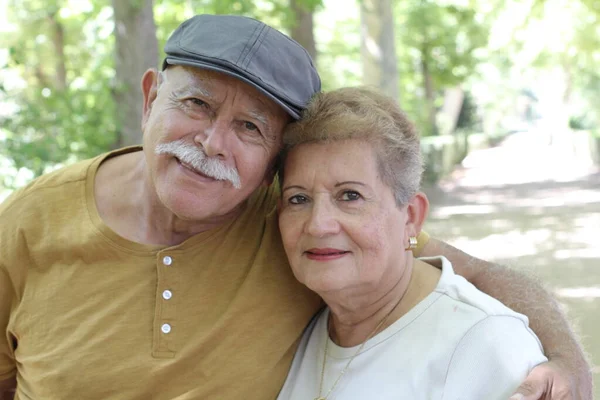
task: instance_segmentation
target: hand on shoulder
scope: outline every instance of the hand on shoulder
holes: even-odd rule
[[[555,357],[549,361],[538,365],[531,371],[527,378],[519,387],[509,400],[593,400],[592,387],[592,378],[590,370],[584,371],[578,371],[563,364],[560,357]]]

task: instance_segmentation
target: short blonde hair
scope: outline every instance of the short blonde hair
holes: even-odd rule
[[[398,206],[406,204],[419,188],[423,169],[420,149],[419,136],[414,126],[400,109],[394,100],[372,89],[364,87],[355,88],[344,88],[315,95],[302,115],[301,119],[288,125],[284,131],[283,139],[284,145],[279,165],[279,179],[283,181],[286,154],[295,146],[306,143],[323,142],[332,142],[349,139],[359,139],[373,145],[382,181],[392,189]]]

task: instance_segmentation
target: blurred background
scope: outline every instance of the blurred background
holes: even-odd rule
[[[596,396],[600,398],[600,70],[600,0],[591,0],[185,0],[0,0],[0,201],[38,175],[117,147],[140,143],[141,95],[138,82],[146,68],[160,66],[163,43],[179,23],[197,13],[241,14],[254,17],[284,31],[303,45],[315,59],[326,89],[363,84],[376,86],[395,98],[421,131],[426,170],[423,186],[432,203],[427,231],[479,257],[501,262],[539,277],[557,296],[577,330],[594,366]]]

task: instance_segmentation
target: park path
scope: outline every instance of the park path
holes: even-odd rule
[[[424,188],[432,204],[425,230],[478,257],[510,265],[533,273],[542,279],[557,296],[574,322],[593,363],[595,383],[595,398],[600,399],[600,170],[584,157],[575,154],[568,135],[551,138],[535,132],[523,132],[509,135],[499,146],[473,152],[464,160],[463,164],[437,186]]]

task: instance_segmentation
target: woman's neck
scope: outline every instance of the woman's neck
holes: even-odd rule
[[[337,301],[333,299],[324,297],[330,309],[329,334],[332,340],[341,347],[351,347],[359,345],[385,329],[399,319],[429,294],[433,291],[439,280],[439,270],[419,260],[411,259],[402,275],[393,286],[382,293],[374,294],[365,298],[361,302],[357,302],[355,298],[348,296],[346,300],[342,299]]]

